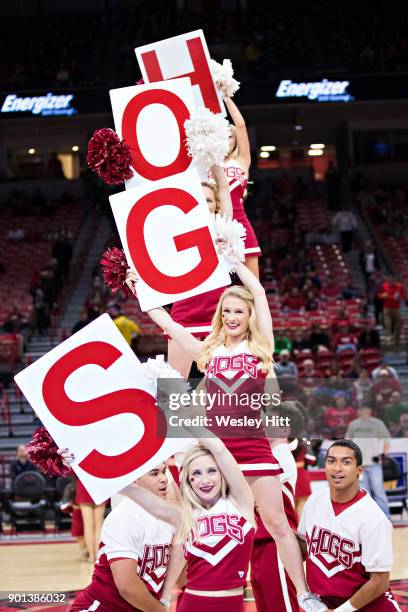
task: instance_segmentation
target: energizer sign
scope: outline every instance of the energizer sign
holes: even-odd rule
[[[326,102],[336,102],[334,101],[347,102],[355,99],[347,91],[348,86],[350,85],[350,81],[331,81],[327,79],[323,79],[318,82],[294,82],[290,80],[282,80],[277,89],[275,96],[277,98],[299,98],[304,97],[311,101]]]

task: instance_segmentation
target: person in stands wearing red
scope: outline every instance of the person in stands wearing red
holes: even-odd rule
[[[322,288],[321,293],[321,297],[322,297],[329,300],[334,300],[340,298],[341,293],[341,289],[337,286],[335,284],[332,277],[328,277],[327,284]]]
[[[283,301],[283,308],[285,312],[290,312],[298,313],[301,311],[303,311],[306,305],[306,298],[302,295],[297,287],[293,287],[289,295],[286,296]]]
[[[329,406],[325,409],[324,418],[325,423],[333,432],[336,437],[341,437],[345,435],[349,424],[352,420],[357,418],[357,411],[352,406],[348,405],[345,396],[338,396],[335,400],[335,406]]]
[[[351,332],[346,324],[341,324],[338,332],[334,336],[332,342],[332,348],[337,352],[335,353],[340,353],[346,350],[351,351],[357,352],[358,348],[358,340],[355,334]]]
[[[405,299],[404,286],[391,275],[388,280],[383,283],[378,295],[383,301],[383,312],[385,332],[385,342],[390,344],[394,342],[395,346],[399,346],[401,325],[401,318],[400,311],[401,301]]]
[[[386,405],[390,402],[392,394],[394,391],[401,392],[401,383],[392,376],[388,369],[384,368],[380,372],[378,380],[374,384],[372,388],[372,397],[375,403],[376,409],[376,416],[383,418]]]

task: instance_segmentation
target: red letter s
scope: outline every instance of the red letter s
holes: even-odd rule
[[[130,450],[115,456],[105,455],[94,449],[79,463],[80,467],[93,476],[100,478],[116,478],[127,474],[142,465],[158,452],[165,440],[167,428],[166,418],[156,406],[154,397],[142,390],[126,389],[112,392],[94,399],[81,402],[71,400],[65,393],[64,385],[69,375],[82,366],[93,363],[107,370],[123,354],[111,344],[99,341],[93,341],[79,346],[63,356],[52,366],[45,376],[42,387],[43,397],[48,408],[55,418],[66,425],[79,426],[94,423],[118,414],[129,413],[137,415],[143,421],[144,431],[142,438]]]

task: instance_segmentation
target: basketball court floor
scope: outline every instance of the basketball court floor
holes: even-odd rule
[[[17,609],[35,612],[67,612],[69,606],[63,605],[51,604],[45,607],[41,604],[15,603],[9,603],[7,593],[24,593],[50,591],[57,593],[68,593],[72,599],[76,592],[84,587],[89,583],[92,572],[92,565],[81,560],[81,553],[78,545],[72,541],[65,541],[59,536],[48,535],[45,543],[43,538],[37,541],[28,537],[18,541],[14,538],[3,539],[0,544],[0,612],[12,611]],[[403,611],[408,612],[408,525],[394,528],[394,565],[392,573],[392,589]],[[249,600],[246,607],[246,612],[256,612],[255,604]]]

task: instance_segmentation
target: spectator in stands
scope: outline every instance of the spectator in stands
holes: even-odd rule
[[[359,261],[365,280],[366,294],[367,296],[368,292],[369,282],[372,275],[379,267],[378,257],[373,245],[373,244],[370,240],[366,240],[360,252]]]
[[[370,406],[364,405],[358,408],[358,418],[352,421],[349,426],[345,437],[355,440],[362,452],[364,469],[363,474],[362,486],[369,492],[388,518],[390,518],[387,497],[384,488],[384,483],[381,462],[381,456],[388,454],[390,433],[384,424],[381,420],[372,416],[372,411]]]
[[[279,362],[276,363],[275,368],[278,378],[282,378],[286,379],[295,380],[298,376],[298,369],[296,365],[290,358],[290,353],[287,349],[283,349],[280,353],[280,357]]]
[[[335,405],[326,407],[324,414],[324,422],[333,432],[336,438],[343,438],[351,421],[357,418],[357,411],[351,405],[347,405],[346,397],[342,396],[337,396],[335,400]]]
[[[116,304],[116,306],[111,307],[109,313],[112,317],[115,324],[127,342],[131,347],[132,341],[137,338],[140,334],[140,329],[138,325],[124,314],[120,306]]]
[[[92,291],[92,292],[88,298],[85,303],[85,307],[87,311],[87,318],[91,321],[98,317],[105,309],[104,299],[100,290],[97,289]]]
[[[307,350],[311,350],[311,344],[307,334],[308,333],[301,329],[296,329],[294,333],[294,338],[292,342],[292,352],[296,355],[300,351]]]
[[[356,354],[354,358],[351,361],[348,368],[346,369],[345,373],[345,377],[348,378],[357,379],[360,375],[362,368],[363,368],[361,355],[360,354]]]
[[[399,420],[399,425],[395,430],[393,434],[393,437],[398,438],[408,438],[408,412],[401,414]]]
[[[388,425],[391,432],[394,433],[400,424],[400,418],[402,414],[408,413],[408,405],[401,402],[401,393],[397,391],[393,391],[390,398],[389,404],[385,408],[385,420]]]
[[[51,178],[65,178],[63,171],[62,163],[55,152],[53,152],[49,160],[47,167],[47,176]]]
[[[335,284],[332,276],[328,276],[327,283],[323,287],[321,291],[321,296],[328,300],[335,300],[341,297],[341,289]]]
[[[307,312],[319,310],[320,304],[313,290],[309,290],[306,294],[306,302],[305,309]]]
[[[306,395],[310,395],[313,394],[314,390],[318,388],[320,384],[320,380],[323,376],[321,372],[316,369],[314,363],[312,359],[305,359],[302,363],[302,368],[300,374],[300,382],[302,386],[303,390]]]
[[[358,340],[354,333],[349,331],[349,327],[345,324],[341,324],[338,332],[333,336],[332,343],[332,347],[335,352],[339,354],[345,351],[350,351],[357,352],[358,348]]]
[[[361,292],[360,291],[356,286],[354,281],[351,275],[348,279],[347,284],[343,287],[341,295],[343,300],[349,300],[363,297]]]
[[[69,275],[70,268],[70,264],[72,257],[72,245],[70,240],[65,229],[61,228],[59,232],[58,236],[54,243],[52,247],[52,255],[58,261],[57,273],[61,279],[67,279]]]
[[[378,379],[374,384],[372,390],[372,396],[375,403],[377,413],[381,418],[384,414],[385,406],[390,402],[392,393],[396,391],[401,392],[401,386],[398,380],[395,379],[391,374],[388,369],[384,368],[380,370]]]
[[[389,365],[388,362],[387,358],[384,356],[380,358],[380,362],[378,366],[371,372],[371,376],[374,382],[378,381],[380,377],[380,372],[384,369],[388,370],[391,376],[397,380],[399,380],[399,376],[398,373],[395,368]]]
[[[372,396],[372,391],[373,383],[369,376],[366,368],[361,368],[358,379],[353,382],[352,387],[352,394],[353,404],[358,407],[367,404],[370,400]]]
[[[33,303],[35,315],[35,322],[37,331],[40,336],[47,332],[49,324],[49,320],[47,306],[44,299],[44,294],[43,290],[39,286],[35,290],[33,297]]]
[[[383,301],[383,310],[385,333],[385,342],[390,344],[394,341],[395,346],[399,346],[401,325],[401,318],[400,311],[401,301],[405,299],[405,293],[402,284],[397,281],[395,277],[391,275],[388,280],[384,282],[379,292],[379,296]]]
[[[87,312],[85,308],[82,308],[80,312],[79,320],[75,323],[73,327],[72,326],[71,334],[73,334],[80,330],[90,323],[90,321],[88,317]]]
[[[300,292],[297,287],[293,287],[289,294],[283,300],[283,308],[284,312],[293,313],[298,313],[303,312],[306,305],[306,300]]]
[[[378,331],[369,324],[365,324],[358,338],[359,349],[367,349],[371,348],[380,349],[380,337]]]
[[[330,340],[328,334],[324,332],[319,324],[312,325],[312,329],[310,337],[310,345],[311,349],[315,352],[320,352],[329,350],[330,346]]]
[[[332,161],[330,160],[327,168],[324,175],[325,182],[326,186],[327,202],[328,208],[332,210],[338,209],[340,198],[340,176]]]
[[[341,367],[336,358],[333,358],[328,365],[321,370],[324,376],[333,380],[344,377],[344,369]]]
[[[355,215],[349,210],[348,210],[343,206],[341,211],[336,214],[333,219],[333,227],[339,232],[340,236],[342,249],[344,253],[348,253],[352,247],[354,232],[357,228],[357,221]]]
[[[368,284],[367,296],[368,302],[373,304],[374,308],[374,312],[375,320],[377,326],[384,324],[383,311],[384,301],[382,297],[381,298],[382,286],[384,281],[382,273],[379,271],[375,271],[370,277]]]
[[[279,330],[275,332],[275,345],[274,349],[276,354],[280,354],[282,350],[288,350],[290,353],[292,350],[292,344],[290,339],[284,332]]]
[[[36,466],[32,462],[28,460],[28,455],[27,450],[25,445],[19,445],[16,450],[16,454],[17,458],[11,462],[10,467],[10,477],[13,483],[16,477],[20,474],[24,472],[31,471],[37,471]]]

